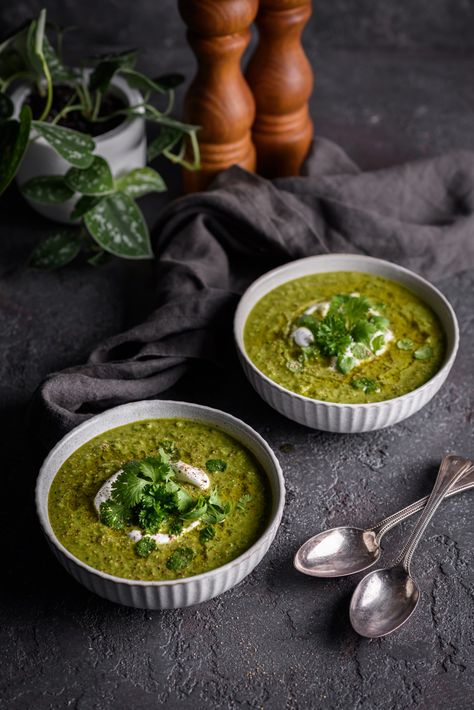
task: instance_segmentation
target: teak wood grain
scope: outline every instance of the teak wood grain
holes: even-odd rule
[[[184,187],[187,192],[205,189],[216,173],[234,164],[238,164],[251,171],[256,168],[256,157],[251,135],[251,129],[255,115],[255,101],[241,70],[241,57],[250,39],[250,26],[255,18],[258,7],[258,0],[179,0],[180,13],[188,28],[188,40],[197,60],[197,72],[185,98],[184,117],[187,122],[201,126],[198,136],[200,146],[202,169],[197,172],[183,171]]]

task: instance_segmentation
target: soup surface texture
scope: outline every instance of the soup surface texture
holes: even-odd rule
[[[265,529],[271,506],[271,493],[266,475],[251,452],[229,435],[210,425],[186,419],[151,419],[130,424],[107,431],[86,443],[71,455],[56,474],[49,491],[49,518],[54,531],[61,543],[75,556],[92,567],[116,576],[138,580],[163,580],[187,577],[211,570],[233,560],[254,544]],[[196,523],[193,529],[175,536],[166,544],[159,544],[146,556],[137,555],[136,543],[128,535],[138,525],[130,523],[119,529],[114,529],[102,523],[94,506],[94,498],[105,482],[128,462],[156,456],[164,448],[173,452],[173,457],[205,471],[210,481],[209,489],[204,492],[187,483],[180,483],[181,496],[188,501],[186,509],[199,507],[198,500],[206,504],[212,491],[218,493],[220,503],[225,509],[224,520],[216,524]]]
[[[422,385],[435,375],[442,365],[445,353],[445,336],[438,318],[429,306],[399,283],[369,274],[357,272],[332,272],[311,275],[286,282],[265,295],[253,308],[245,324],[244,343],[248,356],[261,372],[286,389],[313,399],[339,403],[365,403],[386,400],[408,393]]]

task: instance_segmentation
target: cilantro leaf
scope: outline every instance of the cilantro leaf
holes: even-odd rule
[[[155,540],[152,538],[147,536],[143,536],[135,545],[135,551],[138,556],[144,558],[149,556],[157,547]]]
[[[386,317],[378,316],[372,316],[371,321],[376,327],[378,330],[382,330],[383,331],[387,330],[390,324],[390,322]]]
[[[183,513],[190,509],[190,507],[194,504],[194,500],[192,496],[183,488],[179,488],[179,489],[176,493],[175,499],[176,503],[176,507],[179,513]]]
[[[338,356],[337,361],[337,366],[340,371],[344,374],[346,374],[354,368],[357,364],[356,359],[350,355],[343,354]]]
[[[136,462],[131,462],[124,465],[121,473],[112,485],[112,498],[116,501],[121,502],[129,507],[135,506],[140,500],[149,481],[142,478],[138,475],[140,468],[137,469]]]
[[[433,354],[433,349],[428,345],[424,345],[416,350],[413,354],[413,357],[418,360],[423,360],[431,358]]]
[[[215,536],[215,530],[213,526],[208,525],[200,530],[199,537],[200,542],[202,543],[206,543],[213,539]]]
[[[372,351],[375,355],[381,348],[383,348],[385,341],[384,335],[381,334],[372,339],[371,346]]]
[[[109,499],[101,503],[99,511],[99,519],[101,523],[115,530],[122,530],[128,522],[130,511],[128,508],[119,502]]]
[[[182,532],[183,528],[183,524],[181,520],[174,518],[170,523],[168,527],[168,531],[170,535],[178,535]]]
[[[224,472],[227,468],[227,463],[220,459],[209,459],[206,463],[207,470],[211,473],[220,472]]]
[[[409,338],[406,338],[398,340],[396,344],[398,349],[402,350],[407,351],[411,350],[414,346],[414,342]]]
[[[361,377],[363,378],[355,378],[350,382],[353,388],[361,390],[365,393],[369,394],[378,391],[378,385],[376,381],[369,378]]]
[[[371,341],[378,329],[374,324],[365,320],[361,320],[357,322],[352,330],[352,337],[356,342],[365,344],[366,346],[370,347]]]
[[[351,343],[351,338],[345,327],[344,318],[337,313],[333,315],[328,314],[320,323],[315,338],[316,342],[325,356],[336,356],[343,352]]]
[[[169,570],[175,571],[179,571],[183,569],[188,566],[195,556],[195,552],[191,548],[187,547],[179,548],[167,559],[166,565]]]
[[[236,506],[239,510],[244,511],[247,506],[248,503],[252,500],[252,496],[249,494],[244,494],[238,501]]]

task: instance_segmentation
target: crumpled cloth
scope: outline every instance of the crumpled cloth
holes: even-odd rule
[[[156,397],[176,383],[193,361],[204,360],[225,365],[232,343],[231,328],[232,316],[241,294],[259,275],[286,262],[310,255],[332,252],[360,253],[391,260],[434,280],[474,266],[474,153],[462,151],[372,172],[362,172],[338,146],[326,140],[315,140],[301,176],[268,181],[235,166],[220,174],[209,190],[177,199],[164,210],[154,233],[157,258],[158,307],[144,322],[97,345],[86,364],[49,375],[36,392],[33,402],[34,422],[44,443],[49,445],[73,427],[101,410],[126,402]]]

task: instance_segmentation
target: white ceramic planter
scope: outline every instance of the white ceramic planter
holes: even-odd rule
[[[254,282],[243,295],[236,312],[234,323],[234,335],[240,360],[247,377],[255,389],[264,400],[282,414],[295,421],[315,429],[339,433],[357,433],[375,430],[392,425],[412,415],[428,403],[444,383],[455,360],[459,342],[459,332],[456,316],[448,301],[439,290],[417,274],[393,263],[375,258],[351,254],[329,254],[297,260],[269,272]],[[417,295],[432,308],[439,318],[446,334],[446,353],[443,365],[433,378],[420,387],[409,393],[386,401],[363,404],[341,404],[313,399],[294,393],[274,382],[257,368],[246,353],[243,334],[247,318],[256,303],[266,294],[287,281],[312,274],[337,271],[351,271],[367,273],[387,278],[400,283]]]
[[[284,480],[280,465],[274,453],[262,437],[247,424],[227,413],[196,404],[159,400],[151,400],[132,403],[116,407],[90,419],[73,430],[62,439],[49,454],[40,471],[36,486],[36,506],[41,525],[52,550],[59,561],[73,577],[88,589],[109,600],[136,608],[159,609],[185,607],[205,601],[233,587],[246,577],[264,557],[274,539],[282,517],[285,497]],[[253,453],[267,475],[272,495],[272,504],[268,524],[261,536],[248,550],[231,562],[208,572],[183,579],[166,581],[145,581],[124,579],[97,570],[78,559],[59,542],[50,524],[48,510],[48,497],[51,484],[58,470],[69,456],[79,447],[94,437],[110,429],[147,418],[185,418],[211,424],[234,437]]]
[[[101,156],[107,160],[115,176],[146,165],[146,144],[145,119],[134,117],[126,120],[114,129],[94,138],[96,145],[94,153]],[[48,175],[64,175],[71,166],[59,155],[51,147],[43,138],[38,136],[29,144],[16,178],[17,182],[20,186],[34,177]],[[66,224],[73,224],[70,214],[78,198],[74,197],[67,201],[56,205],[43,204],[27,199],[32,208],[47,218]],[[130,88],[122,77],[114,77],[111,83],[112,88],[129,105],[139,104],[143,99],[141,92]],[[20,86],[11,95],[17,116],[30,89],[25,86]],[[33,130],[32,137],[36,135]]]

